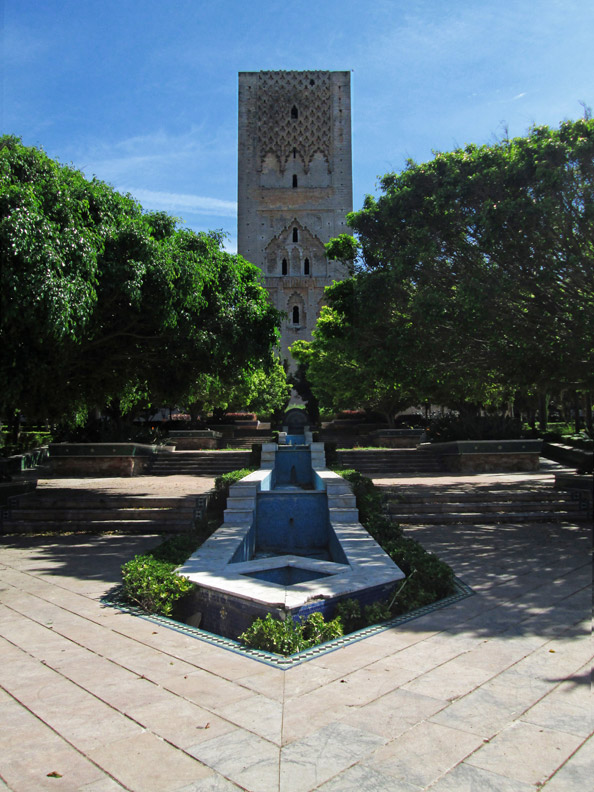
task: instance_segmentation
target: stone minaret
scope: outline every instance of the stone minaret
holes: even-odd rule
[[[312,71],[239,72],[238,227],[238,253],[263,270],[266,287],[275,306],[287,314],[282,327],[282,356],[292,362],[287,348],[298,338],[310,339],[323,302],[323,287],[348,276],[346,269],[340,262],[326,260],[323,243],[347,230],[345,215],[352,210],[350,90],[350,72]]]

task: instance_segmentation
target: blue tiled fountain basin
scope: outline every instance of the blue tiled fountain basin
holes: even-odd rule
[[[250,577],[284,586],[291,586],[308,581],[314,580],[328,576],[328,573],[305,569],[296,566],[288,565],[287,566],[243,573],[246,577]]]

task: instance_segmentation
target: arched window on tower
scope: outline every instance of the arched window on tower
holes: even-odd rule
[[[288,270],[287,259],[283,257],[281,267],[282,275],[287,275]]]
[[[293,229],[292,236],[292,241],[295,243],[299,241],[298,236],[298,230],[295,226]]]
[[[298,186],[298,178],[296,174],[293,174],[292,179],[292,186],[293,188],[297,188]]]
[[[295,325],[299,325],[300,321],[299,312],[299,308],[298,306],[294,306],[292,310],[292,323]]]
[[[304,275],[309,275],[310,273],[310,263],[309,258],[305,258],[304,263]]]
[[[298,119],[298,110],[296,106],[294,104],[291,109],[291,119],[295,119],[294,120]]]

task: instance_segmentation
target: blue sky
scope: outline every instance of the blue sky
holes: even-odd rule
[[[511,136],[523,135],[534,124],[556,125],[584,114],[580,102],[594,107],[594,2],[590,0],[376,0],[321,0],[314,2],[259,0],[0,0],[2,92],[0,110],[0,130],[22,137],[24,144],[40,146],[50,155],[135,196],[148,209],[162,209],[174,214],[195,230],[224,229],[229,235],[229,250],[236,246],[237,118],[237,72],[270,69],[311,69],[352,70],[354,209],[360,208],[365,194],[376,192],[377,176],[403,167],[406,159],[428,160],[434,150],[446,151],[468,143],[491,143],[508,131]]]

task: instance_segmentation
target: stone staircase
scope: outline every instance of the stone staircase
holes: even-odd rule
[[[231,438],[225,441],[226,447],[229,449],[240,449],[251,450],[252,445],[268,443],[274,442],[271,435],[260,435],[256,436],[254,435],[250,436]]]
[[[337,457],[338,467],[354,469],[367,476],[374,477],[386,477],[426,475],[435,475],[443,472],[443,468],[437,457],[415,449],[395,449],[377,448],[379,449],[345,450],[337,450]]]
[[[66,532],[75,531],[96,532],[117,531],[146,533],[181,532],[191,529],[200,506],[196,496],[168,497],[145,495],[132,496],[113,493],[95,494],[68,489],[58,489],[44,490],[40,488],[32,492],[10,498],[7,506],[3,508],[0,524],[2,533],[47,532]]]
[[[482,485],[464,484],[437,486],[408,486],[383,488],[387,501],[387,510],[392,520],[403,525],[454,524],[466,523],[475,524],[543,522],[569,523],[591,521],[591,516],[585,503],[570,493],[552,489],[551,484],[536,482],[520,482],[500,485]]]
[[[179,475],[216,476],[234,470],[251,466],[251,453],[247,450],[206,450],[202,451],[179,451],[159,453],[155,455],[146,474],[157,476]]]

